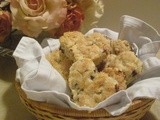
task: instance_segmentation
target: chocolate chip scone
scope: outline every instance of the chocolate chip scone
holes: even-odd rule
[[[84,36],[81,32],[75,31],[72,32],[65,32],[63,36],[61,37],[60,37],[59,41],[60,39],[60,43],[61,47],[60,48],[68,58],[74,61],[76,61],[76,57],[75,55],[78,51],[77,49],[76,51],[77,45],[85,45],[86,42],[84,41],[86,41]]]
[[[46,57],[54,68],[62,75],[65,80],[68,80],[69,73],[69,69],[73,62],[65,56],[61,50],[57,50],[55,51],[54,51],[48,54]]]
[[[118,70],[121,75],[122,73],[125,74],[120,76],[123,76],[126,81],[127,86],[132,80],[134,80],[136,76],[140,74],[142,70],[142,63],[136,56],[134,52],[129,51],[125,51],[125,52],[118,53],[120,54],[111,58],[113,59],[108,59],[108,64],[106,64],[104,69],[103,71],[107,73],[109,72],[107,71],[111,71],[111,70],[108,70],[108,68],[112,68],[112,70],[112,71],[115,70],[115,68],[118,73]],[[120,81],[122,80],[120,79],[119,79]],[[110,60],[112,61],[109,61]]]
[[[111,47],[112,47],[110,43],[112,41],[108,39],[102,34],[97,32],[95,32],[86,36],[86,40],[88,44],[95,44],[96,45],[103,50],[103,52],[107,54],[107,55],[111,53],[112,49]]]
[[[85,36],[80,32],[75,31],[71,32],[66,32],[60,39],[60,45],[61,43],[60,49],[50,54],[48,58],[50,62],[59,72],[67,81],[72,94],[71,98],[77,105],[82,106],[95,107],[99,103],[118,91],[121,90],[126,89],[128,84],[139,74],[141,73],[142,67],[142,62],[136,56],[132,50],[130,45],[128,41],[123,40],[119,40],[111,41],[107,39],[100,33],[93,33],[89,35]]]
[[[113,78],[108,76],[109,75],[103,72],[98,72],[96,67],[94,63],[91,59],[85,58],[83,59],[81,59],[72,64],[71,68],[70,66],[69,80],[68,78],[69,86],[73,95],[73,101],[80,106],[84,106],[93,107],[97,105],[100,102],[104,100],[108,97],[113,94],[119,90],[119,86],[117,81]]]
[[[97,64],[103,59],[107,56],[106,55],[110,54],[111,49],[110,44],[110,40],[107,40],[102,34],[98,33],[94,33],[90,35],[86,36],[85,36],[78,32],[67,32],[60,38],[60,42],[62,47],[61,48],[64,52],[68,58],[74,61],[76,61],[80,59],[87,58],[88,58],[92,59],[95,64]],[[69,36],[74,36],[74,40],[72,40],[73,37],[70,38]]]
[[[112,54],[116,54],[117,55],[122,52],[127,51],[131,51],[132,50],[130,45],[128,41],[124,40],[111,40]]]
[[[112,77],[118,82],[119,86],[119,90],[123,90],[127,88],[127,86],[124,72],[115,67],[116,68],[110,67],[108,67],[104,69],[103,72],[107,73],[109,77]]]

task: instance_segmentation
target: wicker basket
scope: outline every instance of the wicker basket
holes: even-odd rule
[[[55,105],[42,102],[35,101],[28,99],[27,98],[25,94],[21,88],[19,82],[15,82],[15,86],[18,93],[22,102],[27,108],[38,120],[63,120],[61,119],[70,120],[75,120],[79,119],[83,120],[87,119],[92,120],[92,119],[101,120],[107,119],[108,120],[138,120],[143,117],[145,113],[149,110],[151,106],[154,102],[156,100],[150,99],[141,99],[133,101],[133,103],[130,107],[126,112],[119,116],[112,116],[103,109],[100,109],[89,113],[86,111],[80,111],[68,108],[63,108]]]

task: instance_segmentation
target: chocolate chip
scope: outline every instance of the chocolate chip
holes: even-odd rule
[[[90,77],[92,81],[94,78],[95,77],[91,75]]]
[[[81,87],[80,92],[83,92],[85,90],[82,88]]]
[[[133,77],[137,75],[137,71],[136,73],[135,69],[132,73],[132,75]]]
[[[117,83],[115,86],[116,93],[117,92],[119,91],[119,87]]]
[[[100,91],[95,94],[99,94],[98,95],[102,94],[102,91]]]
[[[103,61],[101,62],[96,66],[99,73],[100,72],[105,68],[105,66],[106,62]]]
[[[63,54],[64,52],[64,51],[60,46],[59,51],[60,49]]]

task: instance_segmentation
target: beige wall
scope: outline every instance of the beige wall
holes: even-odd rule
[[[100,27],[106,27],[116,31],[120,30],[119,29],[119,18],[123,15],[128,15],[133,16],[139,18],[148,23],[157,29],[159,32],[160,34],[160,0],[103,0],[105,5],[105,13],[101,20],[100,21],[98,25]]]

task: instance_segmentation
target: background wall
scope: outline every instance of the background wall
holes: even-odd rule
[[[140,19],[141,19],[157,29],[159,32],[160,34],[160,0],[103,0],[103,1],[105,5],[105,13],[101,19],[98,25],[98,27],[106,27],[113,30],[118,31],[119,29],[119,20],[122,15],[128,15],[136,17]]]

